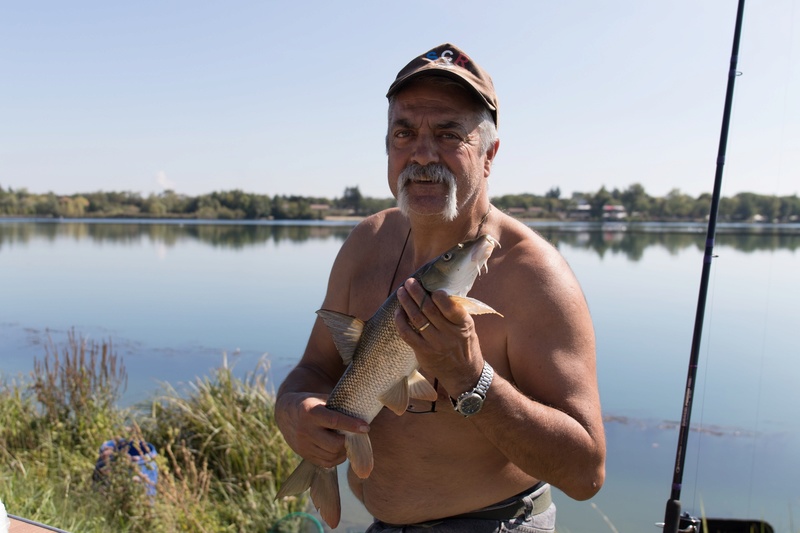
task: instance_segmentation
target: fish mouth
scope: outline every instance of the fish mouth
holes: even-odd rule
[[[438,289],[444,290],[448,295],[464,297],[471,289],[476,279],[484,272],[488,272],[488,260],[495,248],[500,246],[497,240],[487,234],[476,239],[458,246],[460,248],[468,247],[469,249],[463,250],[463,254],[456,264],[452,264],[439,274],[427,279],[423,283],[427,290],[432,291]]]
[[[478,276],[482,273],[488,273],[488,259],[492,254],[495,247],[500,248],[499,242],[490,235],[485,234],[478,238],[483,237],[477,245],[473,248],[470,258],[472,262],[476,263]]]

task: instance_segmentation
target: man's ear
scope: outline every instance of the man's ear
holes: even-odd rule
[[[487,151],[485,155],[484,176],[486,178],[490,175],[492,163],[499,149],[500,144],[500,140],[496,139],[493,145]]]

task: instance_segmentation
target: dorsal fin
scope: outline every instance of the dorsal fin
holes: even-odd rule
[[[349,365],[352,361],[354,353],[362,334],[364,326],[364,322],[355,317],[334,311],[321,309],[316,312],[322,319],[332,334],[333,340],[342,359],[345,365]]]

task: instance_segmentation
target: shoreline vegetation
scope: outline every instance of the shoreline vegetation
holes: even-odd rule
[[[3,188],[0,184],[0,217],[160,219],[234,220],[327,220],[358,219],[395,205],[394,199],[364,197],[357,187],[346,187],[342,196],[332,199],[317,197],[255,194],[239,190],[221,191],[192,197],[170,190],[145,196],[137,192],[98,192],[61,195],[53,193],[31,193],[24,189]],[[675,189],[663,197],[651,197],[640,184],[634,184],[623,190],[601,188],[596,192],[574,193],[568,198],[562,196],[559,188],[552,188],[543,195],[526,193],[493,197],[492,202],[497,208],[523,220],[560,221],[679,222],[701,222],[707,219],[711,198],[710,193],[704,193],[695,198]],[[774,196],[743,192],[720,200],[718,220],[722,222],[766,223],[800,223],[800,199],[796,194],[789,196]]]
[[[0,379],[0,493],[9,513],[69,531],[92,533],[145,532],[296,531],[300,520],[317,520],[303,511],[308,507],[304,497],[274,501],[278,485],[297,464],[297,460],[273,422],[274,398],[267,387],[265,362],[240,380],[225,363],[208,377],[197,377],[184,392],[166,385],[152,400],[123,410],[117,406],[128,375],[110,340],[97,343],[78,336],[73,329],[63,347],[47,342],[42,360],[37,358],[29,378]],[[101,444],[116,437],[155,445],[158,476],[154,496],[131,462],[112,460],[99,479],[95,469]]]

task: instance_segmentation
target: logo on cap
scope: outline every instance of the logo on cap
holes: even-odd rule
[[[459,53],[457,57],[454,58],[454,52],[448,49],[442,51],[440,55],[435,48],[423,56],[424,57],[432,61],[437,61],[442,66],[458,66],[466,69],[470,61],[469,57],[462,53]]]

